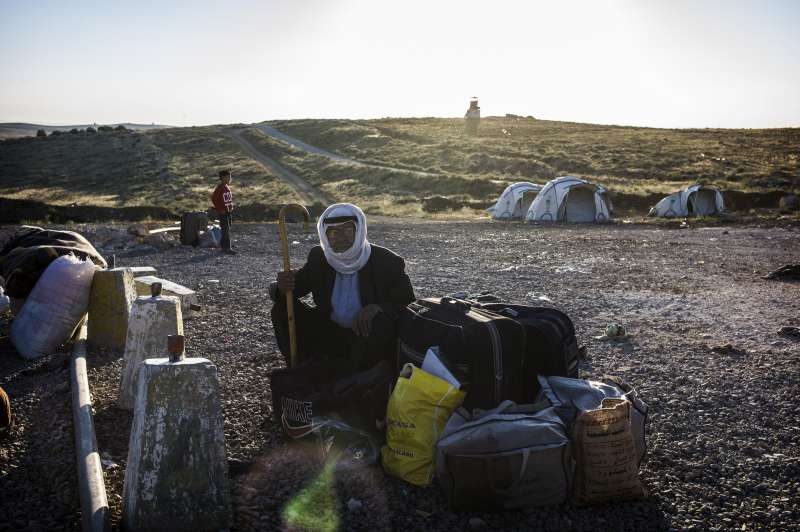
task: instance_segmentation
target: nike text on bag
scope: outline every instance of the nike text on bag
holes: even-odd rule
[[[393,378],[392,371],[388,363],[382,362],[365,371],[352,375],[344,375],[338,364],[331,361],[308,361],[296,367],[276,370],[270,376],[274,419],[281,424],[283,431],[289,438],[300,439],[312,433],[314,427],[313,418],[334,415],[353,427],[371,433],[378,433],[385,417],[386,407]]]

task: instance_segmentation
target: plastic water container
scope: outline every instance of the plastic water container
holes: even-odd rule
[[[90,261],[82,261],[71,254],[57,258],[51,263],[43,273],[26,300],[11,326],[10,339],[19,354],[25,358],[32,359],[41,357],[52,353],[68,340],[87,311],[92,280],[97,267]]]

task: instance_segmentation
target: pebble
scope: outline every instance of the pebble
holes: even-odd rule
[[[362,504],[359,500],[352,498],[347,501],[347,506],[349,511],[352,512],[357,512],[361,511],[363,505]]]
[[[474,530],[478,530],[483,528],[486,527],[486,523],[482,519],[477,517],[474,517],[469,519],[469,525],[470,529]]]
[[[578,344],[592,344],[591,360],[580,361],[580,373],[595,378],[626,366],[625,376],[651,406],[647,431],[648,452],[639,475],[651,495],[642,501],[585,508],[568,505],[493,513],[488,524],[481,518],[451,511],[439,487],[416,488],[373,468],[335,480],[341,530],[424,530],[519,529],[634,530],[658,528],[727,529],[747,522],[748,528],[791,529],[799,521],[795,482],[800,470],[795,462],[800,416],[795,390],[800,374],[790,351],[797,341],[785,336],[775,337],[780,325],[797,326],[793,292],[754,279],[755,262],[789,264],[800,234],[755,228],[740,232],[741,247],[709,246],[701,234],[643,228],[623,229],[612,225],[572,228],[466,222],[454,224],[378,224],[370,227],[370,241],[386,245],[403,255],[418,297],[491,289],[505,300],[521,302],[528,291],[546,292],[555,302],[542,303],[562,309],[574,319]],[[293,458],[269,412],[269,372],[284,364],[276,349],[265,301],[266,284],[283,265],[274,225],[242,224],[235,229],[241,254],[225,260],[187,246],[135,258],[136,264],[152,265],[173,281],[195,289],[203,281],[201,318],[185,322],[188,356],[207,356],[218,367],[226,424],[228,457],[255,464],[230,479],[236,530],[274,530],[284,528],[280,512],[318,473],[308,456]],[[3,352],[4,324],[0,318],[0,380],[20,397],[17,410],[25,439],[2,443],[8,454],[0,487],[0,513],[13,530],[25,530],[32,516],[54,515],[58,527],[44,517],[35,517],[41,527],[72,530],[80,526],[69,398],[55,394],[45,399],[42,393],[68,381],[68,373],[50,369],[21,372],[44,365],[19,361]],[[119,355],[97,352],[88,359],[99,444],[111,457],[125,458],[131,416],[115,408],[120,366]],[[637,332],[633,352],[590,340],[598,325],[618,320]],[[726,263],[724,271],[687,275],[686,267],[670,254],[654,253],[656,249],[700,250],[706,264]],[[114,527],[118,527],[124,466],[105,471]],[[574,264],[592,271],[592,276],[559,275],[542,264],[544,250],[548,264]],[[513,272],[496,272],[514,253],[534,255]],[[293,265],[300,267],[315,237],[293,247]],[[601,268],[621,254],[626,257],[624,268]],[[764,235],[773,232],[782,245],[764,245]],[[219,317],[224,315],[226,331],[220,335]],[[350,509],[349,500],[363,504],[357,512]],[[645,237],[653,242],[647,248],[637,245]],[[134,264],[119,255],[118,265]],[[779,339],[784,347],[768,345]],[[518,282],[530,284],[520,292]]]

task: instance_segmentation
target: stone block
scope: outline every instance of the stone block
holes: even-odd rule
[[[90,293],[87,324],[88,334],[87,341],[90,346],[108,348],[120,351],[124,350],[125,346],[131,306],[136,296],[133,273],[128,268],[114,268],[95,272]]]
[[[154,276],[158,273],[155,268],[150,266],[141,266],[137,267],[128,267],[133,273],[134,278],[146,276]]]
[[[123,490],[122,524],[125,530],[162,530],[196,532],[202,530],[225,530],[232,524],[224,437],[223,414],[218,392],[217,368],[204,358],[187,358],[171,364],[167,358],[145,360],[140,369]]]
[[[198,301],[196,292],[188,288],[173,282],[153,276],[143,276],[135,279],[136,290],[139,295],[149,295],[151,291],[150,285],[157,282],[162,283],[162,295],[177,297],[180,302],[184,318],[192,316],[194,311],[190,307],[196,305]]]
[[[170,296],[138,297],[132,305],[122,364],[122,372],[120,385],[119,404],[122,409],[133,410],[136,387],[135,381],[140,367],[143,361],[149,358],[159,358],[167,355],[167,335],[183,334],[183,326],[182,313],[178,299]]]

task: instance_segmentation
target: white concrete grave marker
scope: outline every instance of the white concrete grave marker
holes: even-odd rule
[[[125,530],[162,530],[195,532],[203,530],[223,530],[230,527],[231,516],[222,409],[218,393],[217,368],[209,360],[202,358],[183,358],[183,336],[171,336],[170,341],[170,358],[147,359],[141,366],[137,384],[137,392],[124,482],[122,519]]]
[[[133,303],[128,327],[122,366],[119,402],[120,407],[129,410],[133,409],[136,390],[136,379],[140,365],[145,359],[163,357],[167,351],[167,336],[172,335],[183,335],[183,323],[181,307],[177,298],[161,296],[160,283],[152,283],[151,288],[151,297],[139,297]]]

